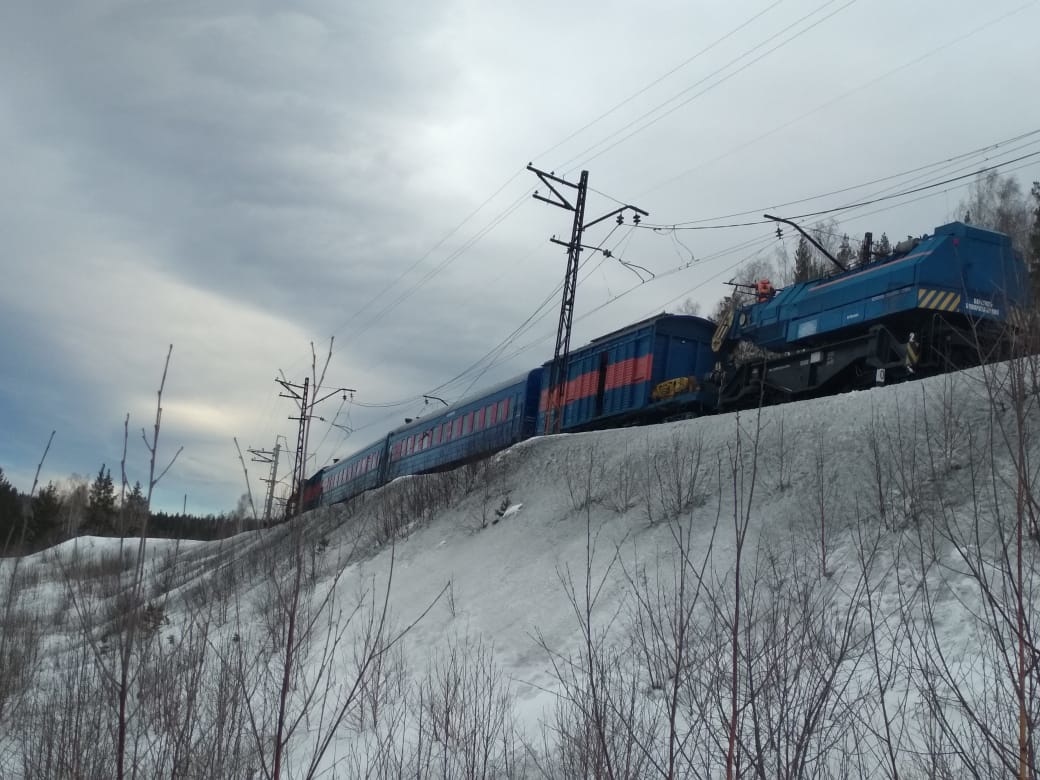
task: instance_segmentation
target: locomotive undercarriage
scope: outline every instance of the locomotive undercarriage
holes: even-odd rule
[[[840,341],[746,361],[717,365],[713,378],[718,389],[719,409],[723,411],[816,397],[903,381],[917,377],[957,370],[1005,358],[1006,340],[1001,327],[988,321],[972,320],[956,315],[932,314],[926,319],[917,318],[892,327],[878,325]]]

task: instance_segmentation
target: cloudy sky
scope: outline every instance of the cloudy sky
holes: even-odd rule
[[[586,243],[611,249],[614,258],[588,251],[577,298],[575,344],[692,298],[708,310],[742,261],[794,251],[790,237],[778,242],[770,225],[679,231],[756,220],[766,207],[792,217],[893,195],[1000,163],[1025,184],[1040,177],[1040,119],[1040,1],[760,0],[753,2],[437,2],[164,2],[13,0],[0,7],[0,234],[3,238],[0,289],[0,468],[26,491],[51,431],[56,431],[42,480],[94,475],[104,461],[118,474],[125,415],[130,414],[128,479],[146,481],[148,456],[140,431],[154,419],[155,396],[168,346],[174,345],[164,400],[160,461],[184,449],[156,492],[155,507],[206,513],[231,509],[246,488],[235,446],[272,449],[281,434],[295,447],[292,401],[279,397],[278,376],[301,382],[310,370],[312,341],[321,358],[335,337],[326,385],[354,388],[346,403],[337,395],[318,407],[308,472],[371,441],[424,408],[423,393],[450,401],[551,358],[565,254],[548,238],[569,236],[571,214],[530,198],[536,182],[527,162],[575,181],[583,168],[591,174],[587,221],[628,202],[651,213],[641,229],[606,221],[586,232]],[[928,232],[956,214],[966,180],[834,213],[844,231],[901,237]],[[267,467],[248,463],[254,492]]]

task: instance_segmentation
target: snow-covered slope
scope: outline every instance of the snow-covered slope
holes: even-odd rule
[[[12,608],[43,625],[37,650],[8,694],[0,766],[5,777],[45,772],[105,776],[118,750],[121,649],[135,631],[134,652],[126,654],[131,705],[124,715],[128,762],[179,776],[267,776],[277,771],[284,776],[618,777],[719,776],[730,766],[757,776],[887,776],[1001,774],[1018,765],[1019,703],[1014,681],[1025,678],[1027,716],[1038,716],[1033,669],[1018,673],[1019,649],[1031,663],[1035,540],[1036,386],[1026,364],[1016,364],[807,402],[665,425],[535,439],[450,474],[399,480],[352,503],[312,513],[296,524],[213,544],[151,543],[141,599],[131,599],[132,567],[115,566],[107,578],[78,573],[85,560],[113,560],[113,540],[82,540],[20,562]],[[32,728],[68,726],[61,734],[90,719],[103,723],[88,746],[102,755],[74,770],[36,758]],[[95,695],[67,700],[52,693],[64,686]],[[148,621],[119,620],[123,615],[151,607]],[[1019,603],[1026,631],[1021,647],[1015,639]],[[1015,531],[1024,519],[1022,575]],[[72,673],[101,665],[111,676]]]

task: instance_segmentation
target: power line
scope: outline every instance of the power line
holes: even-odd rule
[[[789,218],[797,220],[841,212],[929,190],[955,182],[975,177],[981,174],[997,170],[1014,163],[1040,156],[1040,151],[1036,151],[999,163],[974,170],[970,172],[892,194],[835,207],[799,214]],[[642,225],[641,228],[656,231],[667,230],[672,231],[725,229],[751,226],[769,223],[764,219],[723,225],[692,225],[681,223],[674,225]]]
[[[732,148],[726,152],[663,180],[640,194],[642,197],[709,165],[720,161],[802,121],[812,115],[832,106],[848,97],[901,71],[917,64],[952,46],[956,45],[1009,18],[1016,15],[1037,2],[1037,0],[1030,1],[971,29],[967,32],[935,47],[851,89],[768,131]]]
[[[819,194],[779,203],[770,204],[747,210],[710,217],[679,221],[665,225],[653,225],[644,222],[645,227],[666,227],[689,226],[758,214],[768,210],[775,210],[830,197],[919,173],[978,156],[998,149],[1010,143],[1015,143],[1024,139],[1040,135],[1040,128],[1021,134],[934,162],[858,184],[844,187]],[[759,224],[758,221],[739,225]],[[1039,139],[1030,143],[1039,143]]]
[[[768,44],[837,1],[828,0],[815,9],[735,58],[680,92],[641,115],[598,142],[572,157],[558,168],[567,169],[581,161],[580,165],[586,165],[624,142],[729,80],[776,51],[782,48],[855,3],[858,0],[848,0],[846,3],[740,67],[653,118],[637,127],[641,122],[724,71],[760,48]],[[633,127],[634,129],[593,154],[593,150]]]
[[[696,60],[763,16],[785,0],[777,0],[764,9],[754,14],[742,23],[683,61],[642,87],[595,118],[571,133],[552,146],[535,156],[535,159],[542,159],[548,156],[566,143],[602,121],[617,111]]]

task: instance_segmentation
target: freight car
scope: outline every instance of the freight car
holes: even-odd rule
[[[552,430],[553,415],[562,415],[560,432],[571,432],[659,421],[675,414],[713,410],[715,401],[714,388],[703,383],[716,361],[710,344],[716,325],[702,317],[662,314],[601,337],[570,353],[565,372],[566,381],[561,392],[562,408],[552,408],[548,386],[551,363],[545,363],[539,407],[538,430],[543,433]]]
[[[762,283],[757,302],[732,308],[717,324],[696,316],[661,314],[601,337],[570,353],[564,370],[565,384],[555,393],[549,393],[550,363],[397,429],[380,440],[310,477],[303,487],[303,509],[343,501],[400,476],[435,472],[489,455],[525,439],[552,431],[558,416],[562,433],[645,423],[841,392],[969,366],[1005,356],[1008,339],[1030,304],[1027,269],[1006,235],[957,222],[938,227],[932,235],[900,243],[892,253],[832,276],[791,285],[778,291]]]

